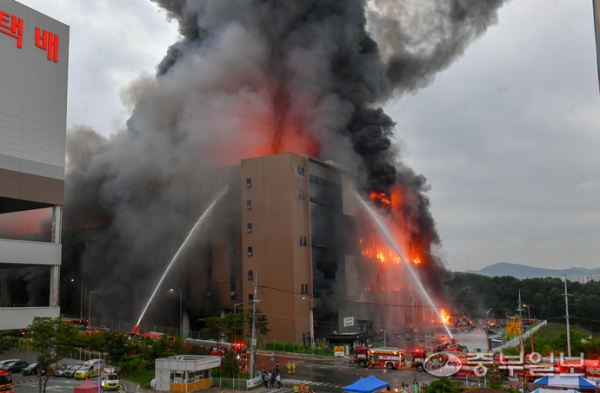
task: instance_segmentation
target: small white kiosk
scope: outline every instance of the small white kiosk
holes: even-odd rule
[[[221,357],[215,356],[179,355],[174,357],[161,358],[155,359],[155,390],[169,392],[192,392],[205,389],[210,388],[212,383],[211,369],[221,365]]]

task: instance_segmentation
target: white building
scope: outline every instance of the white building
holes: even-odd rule
[[[23,328],[30,324],[35,316],[59,316],[59,281],[61,258],[61,210],[64,194],[69,34],[69,27],[13,0],[0,0],[0,330]]]
[[[155,360],[155,373],[154,390],[169,392],[192,392],[210,388],[212,384],[212,380],[211,369],[221,366],[221,356],[180,355],[166,358],[159,358]]]

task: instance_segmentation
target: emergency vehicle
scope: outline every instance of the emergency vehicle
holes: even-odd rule
[[[82,380],[93,377],[97,376],[100,371],[105,365],[105,361],[102,359],[93,359],[85,362],[81,367],[81,368],[76,371],[74,375],[74,379]]]
[[[3,370],[0,370],[0,392],[5,393],[14,393],[13,386],[12,377],[11,373]]]
[[[385,367],[388,369],[395,369],[401,367],[404,362],[405,350],[394,347],[390,347],[370,348],[363,346],[354,347],[354,363],[357,363],[361,368],[370,367]]]
[[[187,338],[183,341],[189,348],[196,347],[203,347],[208,349],[211,356],[223,356],[230,350],[240,355],[247,352],[247,348],[245,344],[241,342],[237,342],[231,343],[223,341],[218,342],[214,340],[207,340]]]
[[[102,389],[106,391],[115,390],[120,390],[120,383],[119,378],[114,368],[107,367],[102,370],[101,385]]]

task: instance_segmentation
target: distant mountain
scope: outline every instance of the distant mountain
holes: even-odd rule
[[[521,279],[529,278],[552,277],[557,277],[561,278],[566,275],[569,279],[576,277],[588,276],[589,277],[596,276],[595,280],[597,281],[600,276],[600,268],[592,269],[573,267],[566,269],[548,269],[508,263],[500,262],[486,267],[479,270],[467,270],[466,273],[471,273],[484,275],[492,277],[501,276],[510,276]]]

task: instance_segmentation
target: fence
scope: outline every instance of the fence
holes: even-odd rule
[[[264,338],[257,339],[257,349],[266,350],[325,356],[334,356],[333,348],[334,344],[328,343],[321,343],[315,347],[299,345],[297,343],[278,340],[271,340]],[[127,333],[132,331],[134,324],[130,321],[125,321],[98,317],[94,317],[93,321],[95,326],[105,326],[114,331],[123,333]],[[163,333],[170,336],[179,336],[181,332],[178,328],[146,324],[140,324],[139,327],[141,331],[151,331]],[[186,338],[199,339],[212,339],[204,335],[202,331],[186,330],[184,332]],[[77,318],[76,316],[66,316],[68,317]]]
[[[235,389],[240,390],[248,390],[247,383],[247,379],[237,379],[217,377],[212,377],[212,387],[225,388]]]

